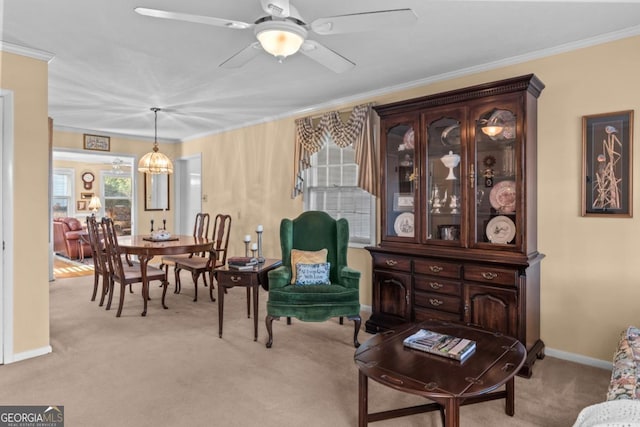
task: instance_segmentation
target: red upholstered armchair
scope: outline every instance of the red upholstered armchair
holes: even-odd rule
[[[82,224],[78,219],[70,217],[63,217],[54,219],[53,225],[54,229],[54,252],[70,259],[80,259],[80,248],[81,246],[85,257],[90,257],[92,252],[87,238],[83,240],[79,240],[81,235],[87,235],[87,231],[83,229]]]

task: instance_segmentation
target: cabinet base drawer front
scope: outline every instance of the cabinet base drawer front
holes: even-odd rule
[[[438,277],[419,276],[415,275],[414,281],[415,289],[420,291],[429,292],[433,292],[457,296],[461,295],[461,284],[462,283],[448,280],[443,280]]]
[[[373,264],[374,268],[390,269],[395,270],[409,272],[411,271],[411,259],[393,255],[381,254],[373,254]]]
[[[416,259],[414,262],[414,272],[418,274],[435,275],[441,277],[452,278],[456,279],[461,277],[461,272],[462,266],[459,264],[429,259]]]
[[[420,307],[445,311],[453,313],[460,313],[461,305],[461,299],[457,297],[446,295],[431,293],[415,292],[415,305]]]
[[[491,266],[473,265],[465,265],[464,272],[464,279],[466,280],[492,284],[514,286],[517,284],[518,276],[518,270],[505,268],[496,268]]]
[[[461,321],[460,314],[457,314],[439,311],[420,308],[415,308],[415,321],[419,322],[433,319],[437,320],[452,321]]]

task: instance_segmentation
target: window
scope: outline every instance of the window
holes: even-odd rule
[[[373,244],[375,235],[375,198],[367,192],[357,186],[358,172],[358,167],[355,161],[355,149],[351,146],[344,148],[339,147],[329,140],[320,151],[311,157],[311,167],[305,172],[305,210],[318,210],[326,212],[335,219],[345,218],[349,221],[350,237],[350,243],[359,246]]]
[[[121,235],[131,235],[132,213],[132,180],[130,175],[124,175],[117,172],[103,172],[102,177],[102,181],[103,185],[102,192],[104,199],[103,205],[105,214],[113,220],[117,233]]]
[[[65,169],[57,168],[53,170],[52,181],[52,199],[51,203],[53,216],[55,218],[73,216],[72,194],[74,194],[73,181],[74,172],[73,169]]]

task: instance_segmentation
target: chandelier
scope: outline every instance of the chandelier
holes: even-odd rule
[[[154,143],[152,151],[144,155],[140,160],[138,164],[138,171],[140,172],[152,174],[173,174],[173,165],[171,160],[165,155],[159,152],[159,149],[157,139],[157,112],[162,110],[160,108],[154,107],[150,109],[155,113],[155,126]]]

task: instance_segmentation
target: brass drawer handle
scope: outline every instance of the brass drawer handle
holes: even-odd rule
[[[429,301],[431,305],[437,307],[443,304],[444,302],[441,300],[439,300],[434,298],[430,298]]]
[[[433,289],[441,289],[444,285],[440,283],[436,282],[429,282],[429,286]]]
[[[391,259],[387,259],[385,262],[387,266],[394,266],[398,264],[399,263],[395,260]]]
[[[434,273],[438,273],[444,270],[444,268],[440,266],[431,265],[433,266],[429,266],[430,271]]]
[[[241,277],[239,276],[231,276],[230,279],[232,282],[237,283],[241,281]]]
[[[488,280],[492,280],[499,276],[497,275],[499,274],[492,272],[482,272],[481,274],[483,277],[484,278]]]

